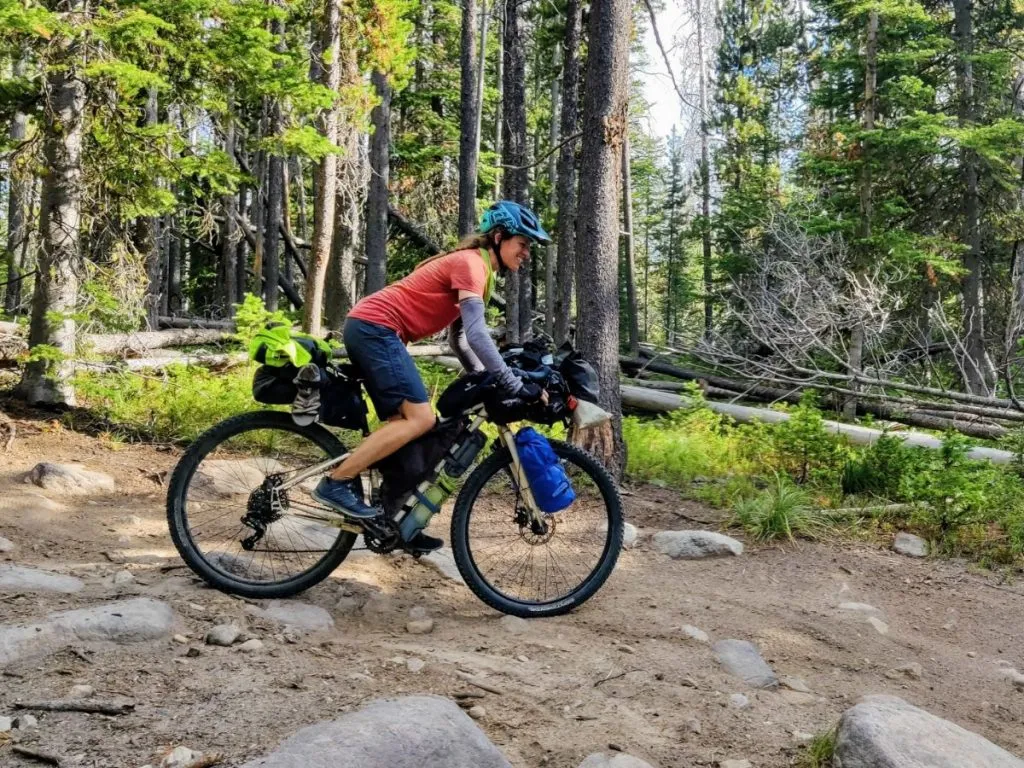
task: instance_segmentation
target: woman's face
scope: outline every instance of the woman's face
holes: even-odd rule
[[[527,237],[520,235],[515,235],[510,237],[503,237],[498,244],[499,248],[499,259],[506,268],[514,272],[518,270],[522,264],[529,259],[531,242]]]

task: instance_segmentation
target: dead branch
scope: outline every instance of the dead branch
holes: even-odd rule
[[[127,702],[119,704],[71,700],[53,700],[51,701],[27,702],[15,702],[15,708],[43,711],[66,712],[78,712],[109,715],[120,715],[132,713],[136,706],[134,702]]]
[[[59,768],[63,765],[61,758],[57,756],[18,745],[12,745],[12,752],[20,755],[29,759],[55,766]]]

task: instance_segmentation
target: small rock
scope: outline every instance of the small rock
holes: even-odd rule
[[[675,559],[694,559],[718,556],[737,556],[743,553],[743,543],[719,533],[708,531],[661,531],[653,536],[654,549]]]
[[[977,652],[970,651],[966,654],[968,658],[974,658],[977,656]]]
[[[13,723],[15,729],[22,730],[28,730],[38,727],[38,721],[36,717],[30,714],[23,714],[14,718]]]
[[[15,545],[9,540],[1,536],[0,537],[0,553],[6,553],[14,551]]]
[[[259,651],[264,648],[263,642],[258,639],[255,638],[248,640],[238,646],[238,651],[245,653],[250,653]]]
[[[175,634],[172,638],[174,642],[181,644],[188,644],[189,640],[185,635],[179,634]]]
[[[425,667],[425,663],[422,659],[416,658],[411,658],[406,661],[406,665],[410,672],[417,673],[421,671]]]
[[[1014,686],[1024,691],[1024,675],[1013,668],[1006,668],[1002,670],[1003,675],[1007,677],[1012,682]]]
[[[190,647],[187,651],[185,655],[189,658],[195,658],[201,656],[201,650],[197,647]]]
[[[522,663],[529,663],[530,659],[526,656],[524,655],[520,655],[516,657],[516,660]]]
[[[796,692],[808,694],[812,693],[812,692],[808,685],[800,678],[789,676],[784,676],[780,678],[780,682],[783,687]]]
[[[886,635],[889,631],[889,627],[884,621],[872,616],[867,619],[867,621],[879,634]]]
[[[468,710],[469,716],[475,720],[483,720],[486,716],[486,710],[483,706],[479,705],[475,705]]]
[[[205,640],[206,644],[228,647],[237,641],[242,631],[237,624],[230,624],[221,624],[214,627],[206,634]]]
[[[912,557],[927,557],[929,550],[929,545],[927,540],[915,535],[909,533],[901,532],[895,536],[892,547],[895,552]]]
[[[42,462],[34,467],[28,474],[26,480],[47,490],[54,490],[69,494],[86,494],[96,492],[112,492],[116,489],[114,479],[109,475],[103,473],[92,471],[76,465]]]
[[[113,583],[116,585],[124,585],[135,581],[133,574],[127,570],[123,570],[116,573],[113,578]]]
[[[330,614],[322,608],[308,603],[292,600],[271,600],[264,608],[250,607],[246,610],[253,614],[276,621],[289,629],[308,631],[328,630],[334,628],[334,621]]]
[[[889,670],[884,675],[891,679],[896,679],[905,676],[914,679],[921,679],[923,673],[923,669],[922,665],[916,662],[911,662]]]
[[[434,620],[430,618],[425,619],[415,620],[409,621],[406,625],[406,630],[411,634],[427,634],[433,631],[434,625]]]
[[[779,682],[774,672],[761,656],[756,646],[746,641],[729,639],[719,641],[714,644],[713,649],[716,659],[727,672],[744,680],[747,684],[757,688],[769,689],[778,687]]]
[[[779,696],[786,702],[792,705],[801,706],[809,706],[818,704],[819,699],[812,694],[784,689],[778,692]]]
[[[118,537],[117,542],[118,546],[122,547],[128,547],[132,544],[132,540],[130,536],[126,535],[122,535]]]
[[[68,594],[78,592],[84,588],[84,584],[80,579],[48,571],[13,565],[1,565],[0,570],[0,592],[32,592],[36,591],[64,593]]]
[[[750,702],[747,696],[737,693],[729,695],[729,702],[731,706],[737,709],[745,709],[750,706]]]
[[[12,730],[14,726],[13,721],[10,717],[0,717],[0,733],[4,733],[8,732]]]
[[[203,754],[182,746],[177,747],[161,761],[160,768],[181,768],[199,760]]]
[[[629,655],[635,654],[635,650],[631,645],[622,644],[616,647],[618,650],[624,653],[631,654]]]
[[[696,718],[688,718],[683,722],[687,729],[691,734],[698,735],[702,734],[702,725],[700,720]]]
[[[409,609],[408,615],[411,620],[421,620],[429,618],[429,612],[427,608],[423,606],[415,606]]]
[[[94,688],[91,685],[80,684],[72,687],[69,693],[69,698],[76,699],[88,698],[93,696],[95,692]]]
[[[744,759],[738,760],[729,759],[729,760],[718,761],[718,768],[752,768],[752,764],[747,760]]]
[[[815,735],[804,732],[802,732],[795,730],[791,732],[792,737],[799,743],[807,743],[813,741]]]
[[[609,755],[605,753],[597,753],[589,755],[577,768],[654,768],[649,763],[629,754],[620,752],[613,755]]]
[[[706,644],[710,644],[710,639],[707,633],[695,626],[687,624],[682,626],[681,629],[684,635],[695,641]]]

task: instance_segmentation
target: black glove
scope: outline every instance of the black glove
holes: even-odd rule
[[[528,403],[534,403],[540,401],[542,395],[544,391],[540,385],[532,381],[524,381],[522,389],[516,394],[520,399]]]

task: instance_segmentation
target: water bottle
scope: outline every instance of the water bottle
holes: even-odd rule
[[[431,519],[455,490],[458,478],[466,471],[486,442],[486,437],[482,432],[476,431],[469,434],[465,439],[453,446],[437,466],[432,476],[422,482],[410,496],[403,508],[405,513],[400,520],[399,526],[403,540],[409,541],[428,524]]]

